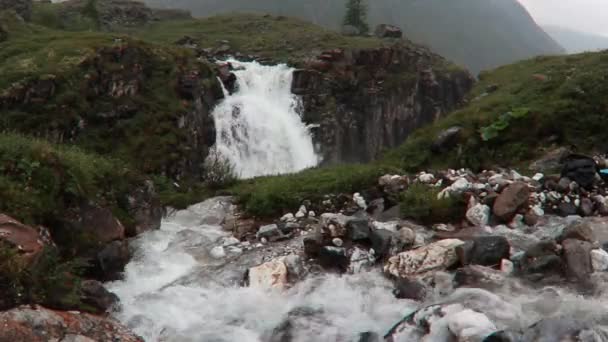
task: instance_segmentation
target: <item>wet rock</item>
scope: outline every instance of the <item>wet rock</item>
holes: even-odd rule
[[[530,191],[526,183],[520,182],[515,182],[507,187],[498,197],[495,202],[493,208],[493,212],[495,216],[504,222],[509,222],[514,217],[518,210],[527,204],[530,196]]]
[[[368,219],[352,219],[346,223],[347,233],[350,240],[354,241],[358,241],[369,240],[371,232]]]
[[[505,275],[503,273],[487,267],[476,265],[470,265],[458,269],[455,273],[453,281],[455,287],[465,287],[489,289],[493,289],[502,286],[505,281]]]
[[[108,281],[120,279],[126,265],[130,260],[130,253],[127,241],[113,241],[104,247],[97,255],[97,259],[101,273],[98,278]]]
[[[320,250],[323,246],[324,239],[322,233],[313,233],[306,236],[303,240],[304,252],[309,257],[315,257],[319,254]]]
[[[591,243],[584,241],[568,239],[562,242],[564,256],[566,267],[566,273],[568,277],[575,279],[581,282],[588,282],[593,269],[591,262],[591,256],[590,254],[593,247]]]
[[[572,239],[590,242],[594,242],[595,240],[594,232],[593,231],[588,223],[575,223],[564,228],[561,234],[556,240],[561,243],[563,241],[568,239]]]
[[[595,249],[590,252],[592,266],[594,271],[597,272],[603,272],[608,270],[608,252],[602,249]]]
[[[23,341],[34,342],[63,341],[68,334],[79,337],[74,341],[110,341],[133,342],[144,342],[142,338],[131,332],[125,327],[112,319],[84,313],[54,311],[38,306],[22,306],[8,311],[0,312],[0,341]]]
[[[415,244],[416,240],[416,232],[412,229],[408,227],[401,227],[398,232],[398,237],[401,243],[406,246],[411,246]]]
[[[81,293],[82,291],[81,299],[83,303],[88,305],[97,310],[98,313],[103,313],[109,310],[111,307],[119,302],[119,298],[113,293],[107,290],[100,282],[93,280],[84,280],[81,285]]]
[[[585,217],[586,216],[592,216],[594,213],[594,205],[591,199],[587,198],[582,198],[581,201],[579,211],[581,215],[581,216]]]
[[[577,215],[578,211],[577,207],[572,203],[563,202],[558,205],[558,212],[560,216],[565,217]]]
[[[485,314],[470,309],[466,309],[457,313],[447,316],[449,331],[456,336],[458,341],[479,341],[497,330],[496,326],[491,321]]]
[[[559,256],[555,255],[545,255],[539,257],[528,260],[524,266],[523,271],[527,274],[562,274],[564,270],[564,266],[562,260]]]
[[[470,256],[470,263],[486,266],[499,266],[502,259],[509,259],[510,255],[510,247],[509,242],[504,236],[480,236],[473,239],[474,244]]]
[[[374,332],[364,332],[359,335],[359,339],[358,342],[380,342],[382,341],[379,334],[378,334]]]
[[[491,210],[489,206],[482,204],[476,204],[466,211],[466,217],[467,219],[472,225],[484,227],[488,224],[490,218]]]
[[[271,224],[269,225],[261,226],[258,231],[256,235],[258,239],[265,238],[270,241],[275,241],[280,239],[284,237],[280,230],[277,224]]]
[[[524,223],[528,226],[532,227],[536,225],[538,223],[539,219],[539,217],[534,211],[530,210],[524,215]]]
[[[455,146],[459,139],[462,131],[462,127],[456,126],[447,129],[439,133],[434,141],[431,146],[431,150],[435,153],[440,153],[448,151]]]
[[[427,290],[425,285],[421,282],[415,279],[405,278],[398,278],[395,282],[395,287],[393,291],[394,296],[399,299],[409,299],[418,301],[422,301],[426,296]]]
[[[485,338],[482,342],[520,342],[521,340],[521,334],[515,332],[505,331],[499,331],[493,333]]]
[[[140,187],[127,196],[128,206],[128,210],[134,219],[134,224],[126,230],[127,236],[136,236],[144,232],[152,230],[156,230],[160,228],[162,218],[164,211],[158,198],[153,182],[147,181]]]
[[[346,252],[346,249],[342,247],[324,246],[319,249],[318,257],[319,263],[323,266],[329,268],[336,268],[342,270],[346,270],[349,265],[349,259]]]
[[[375,32],[375,36],[379,38],[400,38],[404,35],[403,34],[402,30],[398,27],[393,25],[385,24],[381,24],[376,27]]]
[[[248,275],[249,279],[249,286],[253,288],[266,289],[273,289],[282,290],[287,287],[288,277],[288,272],[286,264],[281,260],[277,259],[249,269]]]
[[[376,255],[380,257],[384,256],[388,254],[391,248],[392,243],[397,237],[395,233],[389,230],[385,229],[376,229],[370,232],[370,237],[371,243]]]
[[[445,269],[452,266],[458,262],[458,258],[455,251],[456,247],[461,245],[465,242],[457,239],[445,239],[414,250],[403,252],[390,258],[384,267],[384,271],[396,277],[406,277],[426,274],[433,271]]]

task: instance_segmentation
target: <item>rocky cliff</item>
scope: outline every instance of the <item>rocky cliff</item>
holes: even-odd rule
[[[473,78],[465,71],[438,63],[439,57],[419,47],[397,43],[391,46],[373,49],[347,50],[341,49],[327,51],[305,63],[306,68],[296,71],[292,91],[303,97],[303,117],[308,123],[319,125],[314,131],[316,142],[326,163],[351,162],[363,162],[376,159],[383,150],[397,146],[403,142],[411,132],[442,117],[458,106],[474,83]]]

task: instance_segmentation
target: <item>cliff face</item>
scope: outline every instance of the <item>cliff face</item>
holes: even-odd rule
[[[292,91],[303,97],[303,116],[307,123],[316,125],[313,131],[317,145],[326,163],[370,161],[378,157],[383,150],[400,145],[412,131],[437,120],[458,106],[475,81],[468,72],[438,62],[438,57],[421,48],[399,44],[390,47],[356,50],[338,50],[326,51],[315,59],[308,60],[305,68],[295,72]]]

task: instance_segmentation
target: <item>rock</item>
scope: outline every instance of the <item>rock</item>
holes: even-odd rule
[[[415,279],[405,278],[397,278],[393,292],[394,296],[399,299],[409,299],[418,301],[422,301],[425,299],[427,291],[426,286],[421,282]]]
[[[493,214],[503,222],[509,222],[514,217],[518,210],[527,204],[530,196],[530,191],[526,183],[520,182],[515,182],[508,186],[497,198],[493,207]]]
[[[529,168],[532,170],[539,172],[548,172],[556,170],[560,168],[561,162],[569,153],[569,149],[561,147],[554,150],[550,151],[545,155],[541,158],[532,163]]]
[[[359,241],[368,240],[370,236],[371,231],[369,225],[369,221],[366,219],[352,219],[347,222],[346,225],[348,237],[353,241]]]
[[[384,229],[376,229],[370,232],[370,237],[375,254],[379,257],[386,256],[389,252],[394,239],[396,239],[396,234],[390,230]]]
[[[145,342],[142,338],[131,332],[125,327],[115,320],[85,313],[56,311],[37,306],[22,306],[8,311],[0,312],[0,341],[24,341],[33,342],[64,341],[67,335],[75,336],[74,342],[107,341],[136,342]]]
[[[403,252],[390,258],[384,267],[384,271],[396,277],[400,277],[404,278],[410,276],[424,275],[433,271],[445,269],[452,266],[458,262],[458,258],[454,249],[465,242],[457,239],[445,239],[414,250]]]
[[[114,241],[105,246],[97,255],[97,259],[99,266],[99,270],[103,273],[99,275],[100,279],[108,281],[120,279],[126,265],[130,260],[130,253],[127,241]]]
[[[572,239],[590,242],[594,242],[595,240],[594,232],[588,223],[574,223],[564,228],[562,232],[556,240],[561,243],[563,241],[567,239]]]
[[[238,218],[240,219],[236,219],[234,227],[232,229],[233,234],[237,239],[242,240],[248,236],[253,235],[257,233],[257,227],[256,223],[254,219],[242,219]]]
[[[280,239],[284,237],[280,230],[277,224],[271,224],[269,225],[261,226],[258,231],[256,235],[258,239],[265,238],[270,241],[275,241]]]
[[[593,269],[596,272],[604,272],[608,270],[608,252],[602,249],[595,249],[590,252],[591,257],[591,261]]]
[[[288,277],[287,265],[281,260],[277,259],[249,269],[248,275],[249,279],[249,286],[253,288],[266,289],[275,289],[282,290],[287,287]]]
[[[318,258],[321,265],[328,268],[337,268],[342,270],[346,270],[349,264],[349,259],[346,253],[346,249],[342,247],[324,246],[319,249]]]
[[[359,339],[358,342],[381,342],[382,340],[378,334],[374,332],[364,332],[359,335]]]
[[[453,126],[439,133],[435,139],[431,146],[431,151],[435,153],[442,153],[448,151],[454,147],[460,138],[462,130],[462,127],[457,126]]]
[[[40,235],[39,231],[29,226],[27,226],[8,216],[0,213],[0,241],[5,243],[12,247],[16,248],[21,256],[28,262],[35,260],[35,258],[41,254],[45,246],[45,237]],[[52,243],[49,238],[48,243]]]
[[[570,185],[572,182],[569,178],[565,177],[562,177],[557,184],[556,189],[558,192],[563,193],[568,193],[570,190]]]
[[[573,239],[568,239],[562,242],[564,256],[566,267],[566,273],[568,277],[572,278],[585,283],[589,281],[590,275],[593,271],[590,254],[593,247],[591,243]]]
[[[88,305],[97,310],[98,313],[103,313],[109,310],[113,306],[119,302],[119,298],[113,293],[109,291],[104,287],[102,283],[94,280],[84,280],[81,285],[81,293],[82,291],[81,299],[83,303]]]
[[[339,238],[335,238],[331,240],[333,241],[332,242],[334,246],[338,247],[342,247],[343,243],[343,241]]]
[[[471,256],[471,263],[486,266],[493,266],[500,265],[501,259],[509,259],[510,255],[510,248],[509,241],[503,236],[481,236],[474,238],[474,247]]]
[[[313,233],[306,236],[303,240],[304,252],[309,257],[316,257],[319,253],[320,250],[323,246],[323,237],[321,233]]]
[[[360,35],[360,31],[357,27],[350,25],[343,25],[341,29],[341,31],[342,35],[349,36],[356,36]]]
[[[587,216],[592,216],[594,213],[594,205],[591,199],[587,198],[583,198],[581,201],[579,209],[580,214],[584,217]]]
[[[504,258],[501,262],[500,269],[501,272],[507,275],[512,275],[515,269],[514,263],[512,261],[505,259]]]
[[[558,205],[558,212],[560,216],[565,217],[577,215],[578,211],[578,209],[575,204],[566,202],[563,202]]]
[[[570,179],[579,185],[584,188],[589,188],[596,182],[597,170],[597,166],[595,160],[589,157],[578,155],[570,155],[565,158],[564,164],[561,175]]]
[[[227,255],[223,246],[215,246],[215,247],[211,249],[210,254],[211,257],[215,259],[221,259],[225,257]]]
[[[398,232],[398,237],[401,243],[405,245],[406,246],[411,246],[415,244],[416,240],[416,232],[412,229],[408,227],[401,227]]]
[[[496,331],[496,327],[485,314],[470,309],[466,309],[447,316],[448,320],[448,327],[450,332],[455,335],[458,341],[480,341],[490,334]]]
[[[103,244],[118,240],[124,240],[126,236],[125,228],[121,223],[112,213],[109,209],[97,207],[85,204],[80,207],[80,219],[75,223],[78,228],[84,231],[89,232],[95,236],[97,241]]]
[[[532,227],[536,225],[537,224],[539,220],[539,216],[532,210],[529,210],[524,216],[524,223],[528,226]]]
[[[0,12],[6,10],[11,10],[15,11],[18,15],[26,21],[30,21],[32,15],[33,1],[31,0],[0,0]]]
[[[375,36],[379,38],[402,38],[403,34],[402,30],[398,27],[393,25],[383,24],[381,24],[376,27],[375,32]]]
[[[466,215],[467,220],[473,225],[478,226],[485,227],[488,223],[490,218],[491,210],[489,206],[482,204],[477,204],[467,210]]]
[[[359,273],[364,270],[370,270],[373,266],[376,260],[373,254],[369,251],[357,247],[353,248],[350,260],[350,264],[348,269],[349,273],[354,274]]]
[[[526,261],[526,262],[523,266],[524,273],[529,274],[562,274],[564,271],[564,266],[562,260],[559,256],[555,255],[544,255]]]
[[[453,281],[454,287],[464,287],[488,289],[491,290],[499,287],[503,285],[505,281],[506,275],[501,272],[495,270],[487,267],[476,265],[468,265],[457,270],[454,275]]]
[[[290,254],[282,258],[282,262],[283,261],[287,268],[288,282],[294,283],[299,280],[303,279],[305,275],[305,270],[301,259],[299,255],[294,254]]]

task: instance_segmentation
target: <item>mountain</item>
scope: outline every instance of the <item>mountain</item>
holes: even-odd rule
[[[417,43],[426,45],[436,52],[457,63],[467,67],[474,73],[537,55],[563,54],[565,50],[540,28],[525,9],[517,0],[465,0],[455,1],[433,0],[369,0],[369,20],[372,25],[383,23],[393,24],[402,27],[407,38]],[[344,11],[344,0],[316,0],[306,1],[284,0],[204,0],[200,1],[188,0],[176,0],[169,3],[162,0],[146,0],[151,4],[158,7],[177,7],[191,10],[195,16],[208,16],[223,12],[242,11],[253,11],[268,12],[279,15],[294,16],[334,29],[339,29]]]
[[[558,26],[544,25],[543,28],[547,33],[570,53],[576,53],[590,51],[596,51],[606,49],[608,49],[608,36],[604,36],[585,32],[582,32]]]

